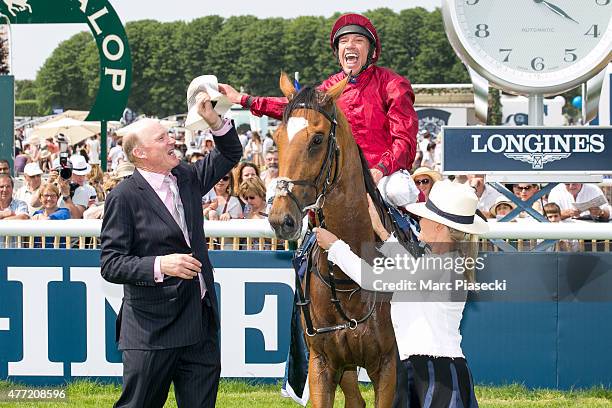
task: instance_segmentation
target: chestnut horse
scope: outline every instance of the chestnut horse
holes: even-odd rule
[[[279,150],[279,175],[276,194],[268,219],[278,238],[295,241],[300,237],[303,219],[309,209],[318,213],[317,226],[324,220],[324,226],[343,240],[362,258],[371,259],[374,253],[363,254],[361,248],[373,247],[375,237],[368,210],[367,192],[372,196],[375,188],[364,159],[352,135],[348,122],[335,103],[346,85],[346,79],[324,93],[307,87],[298,93],[287,76],[283,74],[280,81],[281,90],[289,101],[285,111],[283,121],[275,133],[275,140]],[[393,401],[396,382],[397,351],[390,314],[390,303],[374,293],[362,290],[336,267],[329,265],[325,252],[314,250],[310,267],[315,273],[306,273],[302,283],[302,321],[309,350],[309,385],[312,407],[333,407],[335,391],[339,382],[345,395],[347,407],[365,406],[357,385],[356,366],[364,367],[373,383],[375,393],[376,407],[390,407]]]

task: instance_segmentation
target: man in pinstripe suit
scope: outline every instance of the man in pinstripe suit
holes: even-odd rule
[[[204,235],[201,199],[239,160],[242,154],[242,147],[232,123],[217,116],[206,92],[198,95],[198,112],[211,127],[216,147],[205,159],[191,165],[179,161],[174,152],[175,141],[157,120],[144,119],[131,134],[125,136],[123,147],[128,158],[137,167],[132,176],[117,186],[108,196],[102,228],[101,274],[107,281],[124,285],[124,297],[117,321],[117,335],[124,366],[122,394],[115,407],[162,407],[166,401],[170,383],[174,383],[178,407],[215,407],[220,371],[220,356],[218,340],[219,322],[212,266],[208,258]]]

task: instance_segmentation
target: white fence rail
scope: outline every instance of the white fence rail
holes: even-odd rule
[[[612,223],[599,223],[580,221],[561,223],[516,222],[502,223],[491,221],[490,226],[490,231],[481,237],[488,239],[573,239],[596,240],[612,240]],[[75,220],[53,221],[25,220],[2,220],[0,224],[0,237],[35,236],[39,237],[44,236],[99,237],[102,224],[101,220]],[[229,238],[237,237],[244,238],[275,238],[274,233],[267,220],[231,220],[229,221],[205,221],[204,226],[206,235],[210,237]]]

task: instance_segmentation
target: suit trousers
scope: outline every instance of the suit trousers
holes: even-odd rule
[[[156,350],[124,350],[122,357],[124,370],[122,394],[114,407],[146,408],[163,407],[166,401],[171,383],[174,383],[175,393],[178,407],[215,407],[221,368],[219,338],[208,293],[202,301],[203,325],[203,338],[196,344],[184,347]]]

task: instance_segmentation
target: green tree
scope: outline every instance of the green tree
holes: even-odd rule
[[[40,105],[44,112],[50,112],[52,107],[59,107],[65,109],[88,109],[93,101],[93,97],[89,92],[90,87],[83,74],[84,50],[88,47],[95,46],[90,32],[81,32],[60,44],[46,61],[37,74],[36,83]]]
[[[207,50],[209,57],[210,69],[206,72],[216,75],[219,81],[231,84],[239,89],[241,86],[247,88],[251,84],[243,83],[244,77],[241,71],[247,68],[239,64],[240,58],[244,50],[243,43],[245,36],[254,35],[252,31],[252,27],[258,20],[256,17],[248,15],[246,16],[234,16],[225,20],[220,30],[210,40]]]
[[[207,52],[210,43],[215,34],[220,31],[223,24],[223,18],[219,16],[208,16],[196,19],[178,28],[182,31],[177,38],[178,41],[176,55],[183,70],[185,90],[192,79],[201,75],[214,74],[210,69],[210,66],[215,57]]]
[[[255,94],[277,94],[279,73],[283,68],[284,59],[283,37],[286,24],[286,20],[279,18],[269,18],[254,22],[248,30],[242,32],[242,47],[241,54],[237,62],[238,72],[234,73],[240,84],[245,84],[246,89]]]
[[[5,36],[0,35],[0,75],[9,75],[9,60],[8,39],[3,38]]]
[[[142,20],[134,22],[130,22],[126,24],[126,34],[127,34],[132,56],[132,82],[128,104],[131,109],[137,112],[155,112],[156,108],[150,99],[149,95],[149,91],[154,85],[156,78],[155,72],[150,69],[150,57],[155,50],[156,46],[156,36],[159,34],[161,23],[154,20]]]
[[[403,31],[399,15],[387,8],[380,8],[366,13],[376,28],[378,34],[381,41],[382,51],[377,64],[381,66],[387,67],[403,75],[404,68],[409,64],[409,56],[407,47],[403,39]]]
[[[32,100],[36,99],[36,86],[34,80],[15,80],[15,100]]]
[[[320,82],[326,76],[320,72],[319,68],[315,62],[323,46],[325,58],[333,60],[329,47],[326,43],[322,44],[320,37],[321,27],[326,26],[326,19],[322,17],[302,16],[288,21],[286,27],[283,38],[283,46],[284,50],[283,63],[283,68],[290,76],[296,71],[300,73],[300,83],[303,85],[314,85]],[[279,94],[277,83],[273,94]]]
[[[437,9],[424,18],[423,25],[420,30],[420,43],[419,52],[414,61],[414,65],[412,81],[416,83],[461,83],[469,81],[469,77],[465,68],[454,52],[447,38],[445,33],[440,9]]]
[[[405,54],[402,61],[398,67],[397,72],[402,75],[413,81],[413,74],[416,58],[419,53],[421,45],[421,35],[424,30],[422,30],[430,13],[425,9],[421,7],[403,10],[399,14],[399,26],[401,41],[405,47]]]
[[[178,58],[178,50],[182,41],[180,37],[186,23],[182,22],[173,22],[158,25],[153,39],[151,39],[153,47],[148,57],[148,63],[143,74],[151,85],[147,90],[148,98],[146,108],[141,111],[149,115],[154,114],[162,117],[179,112],[186,111],[186,90],[188,85],[184,79],[185,63]]]
[[[489,97],[489,105],[487,119],[487,125],[502,125],[502,114],[501,93],[499,89],[495,88],[490,88]]]

